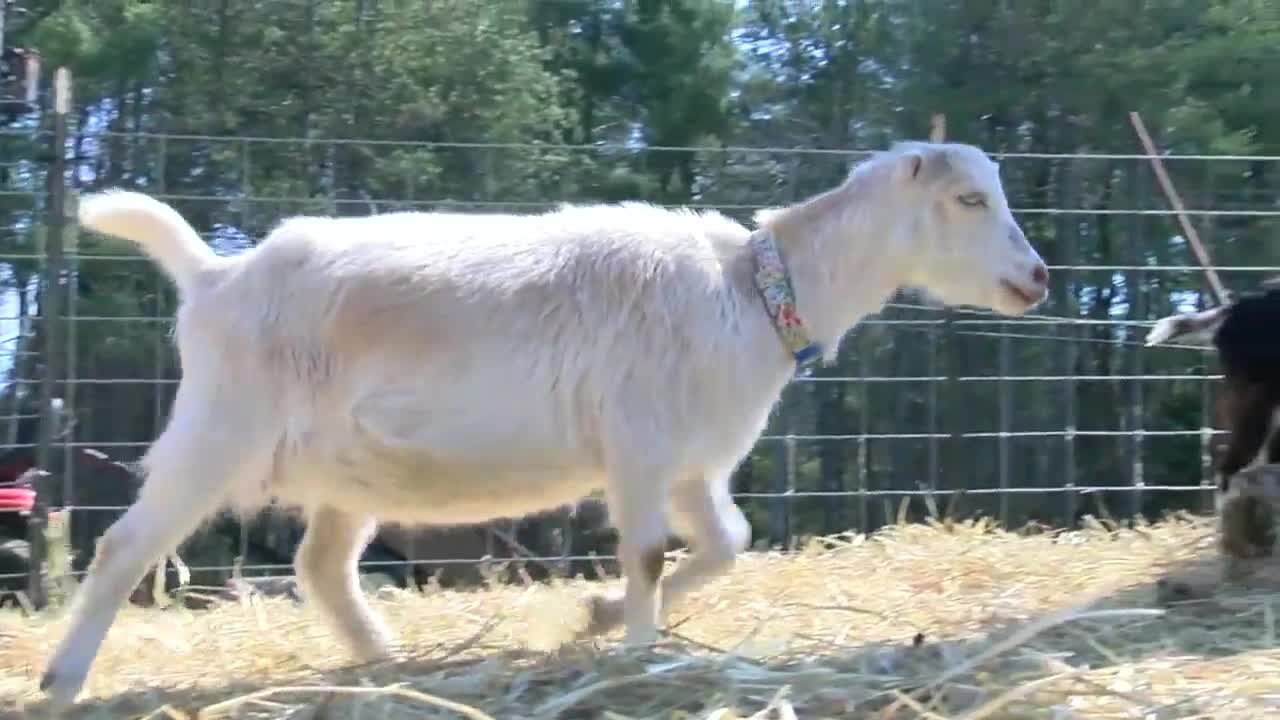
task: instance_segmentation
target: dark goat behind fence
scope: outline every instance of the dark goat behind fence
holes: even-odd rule
[[[1147,344],[1154,345],[1171,341],[1194,342],[1210,337],[1224,375],[1216,405],[1217,420],[1227,432],[1225,442],[1215,453],[1219,488],[1226,493],[1233,476],[1250,465],[1280,461],[1280,433],[1276,432],[1276,421],[1280,411],[1280,287],[1274,279],[1261,284],[1261,289],[1238,296],[1225,305],[1205,311],[1172,316],[1159,321],[1148,336]]]
[[[1218,466],[1221,490],[1226,491],[1232,475],[1249,465],[1265,450],[1262,462],[1271,463],[1280,460],[1280,434],[1275,432],[1274,423],[1280,404],[1280,288],[1271,288],[1239,297],[1225,310],[1213,340],[1224,375],[1221,403],[1222,422],[1229,431],[1228,442]]]

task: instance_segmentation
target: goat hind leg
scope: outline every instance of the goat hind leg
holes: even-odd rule
[[[190,429],[167,430],[155,443],[147,457],[147,477],[134,504],[101,536],[89,573],[73,599],[68,629],[48,664],[40,686],[56,708],[69,706],[79,693],[102,642],[123,603],[148,570],[163,556],[169,553],[223,503],[227,488],[246,467],[242,456]]]
[[[313,603],[329,626],[361,661],[372,661],[385,658],[389,654],[390,636],[381,620],[373,613],[359,585],[358,562],[364,549],[374,536],[377,524],[374,520],[326,506],[314,511],[309,518],[302,542],[294,561],[305,602]]]

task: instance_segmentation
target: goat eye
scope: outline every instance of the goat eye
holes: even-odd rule
[[[969,207],[985,207],[987,203],[984,194],[977,192],[972,192],[959,195],[957,199],[960,204]]]

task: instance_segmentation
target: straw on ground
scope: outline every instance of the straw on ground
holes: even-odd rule
[[[126,609],[107,641],[76,714],[84,717],[567,718],[964,718],[1263,717],[1280,714],[1280,647],[1275,626],[1280,597],[1272,586],[1228,588],[1211,601],[1162,608],[1155,604],[1154,581],[1211,553],[1211,525],[1183,519],[1127,530],[1025,535],[969,523],[952,527],[898,526],[873,536],[824,538],[797,555],[751,554],[730,574],[674,609],[667,639],[649,651],[625,653],[609,642],[570,644],[551,652],[528,647],[531,627],[570,633],[591,585],[584,582],[465,591],[383,592],[376,602],[406,641],[402,659],[374,666],[352,667],[340,647],[305,610],[285,600],[264,600],[200,611]],[[60,618],[26,618],[13,611],[0,617],[0,698],[13,698],[15,712],[40,717],[35,675],[62,629]]]

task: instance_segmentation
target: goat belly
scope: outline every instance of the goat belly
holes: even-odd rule
[[[483,461],[458,462],[418,449],[395,448],[364,438],[362,442],[349,442],[343,446],[334,445],[326,463],[309,462],[285,472],[277,494],[283,503],[308,507],[329,505],[373,516],[387,522],[457,525],[478,523],[501,518],[510,518],[571,504],[603,486],[602,474],[563,463]],[[496,451],[492,457],[503,457]]]

